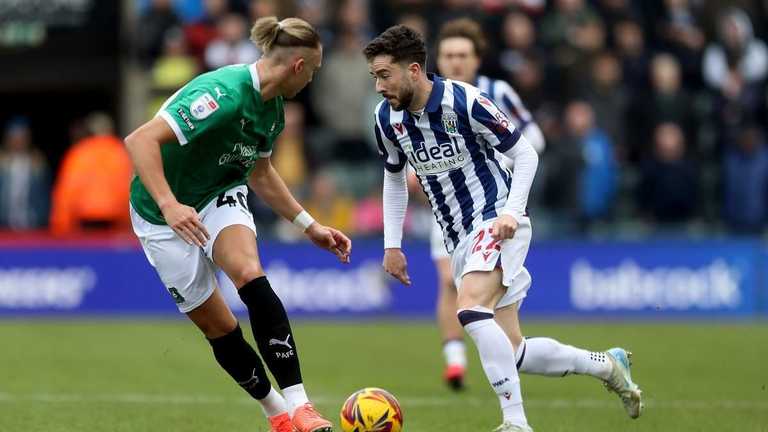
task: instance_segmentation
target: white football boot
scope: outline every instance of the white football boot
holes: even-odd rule
[[[519,425],[507,421],[504,422],[498,427],[493,430],[493,432],[533,432],[533,429],[527,425],[523,426]]]
[[[606,351],[607,357],[612,365],[612,371],[610,377],[604,383],[607,390],[616,393],[620,398],[626,411],[630,418],[636,419],[640,416],[644,407],[642,400],[642,392],[638,386],[632,380],[630,370],[632,353],[627,351],[622,348],[612,348]]]

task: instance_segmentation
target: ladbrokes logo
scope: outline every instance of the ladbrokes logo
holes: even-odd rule
[[[430,146],[423,142],[412,144],[406,144],[404,148],[412,164],[419,175],[423,175],[434,174],[453,169],[460,168],[469,160],[466,153],[462,151],[457,142],[449,142],[437,143]]]
[[[252,166],[255,162],[258,151],[255,146],[247,145],[241,142],[239,142],[234,145],[233,151],[222,154],[219,159],[219,165],[223,165],[233,163],[239,163],[246,167]]]

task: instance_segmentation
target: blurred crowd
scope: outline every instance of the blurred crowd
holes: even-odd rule
[[[361,49],[375,34],[396,23],[408,24],[424,34],[430,49],[429,69],[434,70],[434,38],[442,24],[457,17],[471,17],[481,22],[491,46],[480,73],[510,82],[543,130],[547,143],[529,204],[540,236],[636,237],[654,235],[710,236],[714,234],[763,234],[768,222],[768,95],[767,0],[142,0],[137,2],[133,47],[150,84],[147,117],[151,116],[165,99],[196,74],[228,64],[254,62],[261,53],[248,39],[251,22],[262,16],[300,16],[315,25],[321,32],[325,50],[323,67],[309,87],[286,106],[286,127],[274,149],[273,164],[316,219],[360,237],[382,233],[381,190],[382,167],[372,142],[371,116],[378,99]],[[58,233],[102,227],[125,227],[125,206],[130,166],[109,119],[96,113],[87,119],[88,132],[75,143],[59,167],[50,167],[31,141],[28,125],[22,117],[6,124],[0,156],[0,228],[18,230],[48,227]],[[427,237],[431,216],[418,185],[412,191],[407,228],[411,237]],[[261,234],[289,238],[296,233],[254,198],[251,203]],[[104,199],[98,188],[110,188],[114,200]]]

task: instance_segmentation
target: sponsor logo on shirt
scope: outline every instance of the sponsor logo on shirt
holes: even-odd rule
[[[403,147],[414,168],[419,175],[424,175],[435,174],[453,169],[462,168],[469,159],[465,151],[460,148],[457,141],[454,140],[449,142],[435,143],[430,146],[425,142],[411,143],[404,143]]]
[[[246,167],[250,167],[255,163],[258,153],[256,146],[251,145],[247,145],[241,142],[234,143],[234,147],[232,151],[222,154],[219,158],[218,163],[220,166],[225,164],[238,163]]]
[[[202,120],[208,117],[220,107],[216,100],[212,97],[210,93],[205,93],[199,97],[192,102],[190,106],[190,110],[192,115],[195,119]]]
[[[181,118],[185,123],[190,130],[194,130],[195,126],[194,125],[189,117],[183,109],[184,108],[178,107],[177,112]]]

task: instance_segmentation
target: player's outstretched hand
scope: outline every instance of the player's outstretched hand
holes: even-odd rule
[[[306,231],[306,234],[314,244],[321,248],[328,250],[335,254],[342,263],[349,263],[351,251],[351,240],[344,234],[340,231],[333,228],[324,226],[314,221]]]
[[[493,239],[498,241],[511,238],[513,237],[518,227],[518,222],[513,216],[507,215],[500,215],[494,222],[491,228],[491,235]]]
[[[166,222],[173,230],[178,235],[189,244],[193,244],[203,248],[210,236],[206,228],[200,220],[197,212],[193,207],[187,206],[178,202],[174,202],[165,206],[161,209]]]
[[[407,260],[401,249],[397,248],[389,248],[385,250],[383,261],[384,270],[405,285],[410,285],[411,281],[407,271]]]

